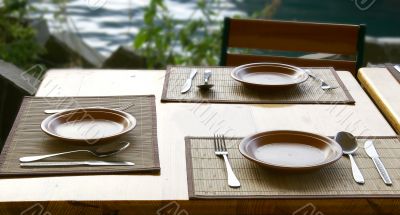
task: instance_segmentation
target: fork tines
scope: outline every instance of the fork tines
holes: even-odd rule
[[[215,151],[219,152],[223,152],[227,151],[227,149],[224,135],[215,135],[214,133],[214,147]]]

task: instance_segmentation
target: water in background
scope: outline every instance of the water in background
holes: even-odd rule
[[[58,9],[52,3],[41,3],[37,5],[44,17],[48,19],[49,25],[52,31],[62,31],[64,30],[76,32],[89,46],[93,47],[106,57],[121,45],[130,45],[141,26],[143,26],[143,10],[148,4],[150,0],[70,0],[66,7],[67,22],[62,22],[51,15]],[[368,9],[359,6],[355,3],[363,0],[326,0],[322,1],[308,0],[282,0],[282,3],[273,17],[273,19],[326,22],[359,24],[363,23],[367,24],[367,35],[386,37],[400,37],[400,19],[398,18],[400,10],[400,0],[371,0],[366,2],[377,1]],[[256,0],[222,0],[218,7],[219,13],[219,18],[222,20],[224,16],[231,16],[236,14],[247,15],[260,10],[270,1]],[[196,0],[166,0],[166,4],[176,19],[187,19],[195,9],[196,5]]]

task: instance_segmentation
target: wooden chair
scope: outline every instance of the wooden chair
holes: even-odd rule
[[[274,62],[290,64],[298,66],[309,67],[313,66],[318,67],[333,67],[337,70],[343,70],[350,71],[355,75],[357,71],[363,64],[363,50],[366,25],[352,25],[330,24],[263,20],[237,19],[225,18],[224,25],[220,63],[221,66],[234,66],[256,62]],[[288,51],[300,53],[325,53],[342,55],[346,57],[353,57],[349,60],[315,59],[294,57],[272,56],[232,53],[227,49],[231,48],[238,49],[264,50],[275,51]]]

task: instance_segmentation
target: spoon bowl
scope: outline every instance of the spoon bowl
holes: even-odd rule
[[[118,142],[101,145],[98,146],[91,150],[87,150],[90,152],[94,155],[98,157],[105,157],[114,155],[124,150],[129,147],[130,143],[125,141],[121,141],[123,142]]]
[[[201,90],[209,90],[210,89],[215,85],[211,84],[200,84],[202,85],[197,85],[197,87]]]
[[[77,150],[58,153],[44,155],[34,156],[21,157],[19,160],[21,161],[19,162],[31,162],[40,160],[51,157],[68,154],[74,153],[83,152],[89,153],[97,157],[106,157],[114,155],[124,150],[129,147],[130,143],[125,141],[121,141],[123,142],[118,142],[101,145],[87,149],[83,149]]]
[[[357,151],[358,147],[356,140],[356,139],[351,133],[345,132],[339,132],[335,137],[335,139],[339,144],[342,148],[343,153],[346,154],[346,155],[355,153]]]
[[[204,84],[198,85],[197,86],[199,89],[204,91],[207,90],[211,89],[214,85],[213,84],[209,84],[208,81],[211,76],[212,73],[211,70],[207,69],[206,71],[205,69],[204,76]]]

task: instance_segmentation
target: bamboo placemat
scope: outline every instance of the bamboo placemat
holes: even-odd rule
[[[249,88],[231,78],[230,74],[233,68],[231,67],[193,67],[171,66],[167,68],[161,101],[164,102],[186,102],[201,103],[205,102],[210,103],[235,103],[272,104],[352,104],[356,103],[333,68],[309,68],[313,74],[323,79],[329,84],[338,88],[333,90],[325,91],[320,88],[321,82],[310,77],[307,81],[294,87],[283,89],[276,89],[272,90],[264,89],[255,89]],[[215,86],[209,91],[205,92],[201,92],[196,86],[203,83],[204,70],[211,68],[213,72],[209,82]],[[198,69],[197,74],[192,83],[192,87],[187,93],[183,94],[180,92],[192,69]]]
[[[186,153],[188,186],[190,199],[224,199],[247,198],[285,198],[289,199],[298,198],[356,198],[381,197],[383,198],[400,197],[400,139],[397,137],[368,137],[374,140],[374,144],[393,182],[393,186],[386,186],[381,178],[374,165],[372,159],[368,157],[363,148],[366,138],[358,138],[359,148],[354,157],[365,179],[365,185],[360,185],[355,182],[352,176],[350,161],[347,156],[342,158],[338,161],[316,172],[302,173],[285,173],[264,169],[243,157],[239,152],[238,145],[242,139],[236,138],[226,139],[229,157],[233,170],[241,183],[241,188],[230,188],[227,184],[227,179],[225,165],[223,159],[214,155],[214,147],[212,138],[198,137],[186,137]]]
[[[145,172],[154,174],[159,172],[160,168],[157,144],[155,97],[152,95],[148,96],[134,96],[100,97],[25,97],[16,120],[0,156],[0,176],[23,176],[46,175],[96,174],[105,174],[124,173]],[[127,149],[115,155],[104,158],[98,158],[86,153],[79,153],[49,158],[42,161],[68,161],[91,160],[114,161],[129,161],[135,163],[135,166],[70,167],[60,167],[20,168],[18,159],[23,156],[27,156],[47,154],[86,148],[89,148],[86,144],[80,145],[48,136],[41,131],[40,124],[49,115],[44,113],[43,110],[48,109],[56,109],[100,106],[110,108],[115,108],[123,106],[131,103],[135,105],[124,111],[133,115],[137,120],[137,124],[133,131],[130,132],[110,141],[129,141],[131,144]]]
[[[393,64],[387,64],[385,65],[386,67],[389,71],[400,84],[400,72],[395,69]]]

